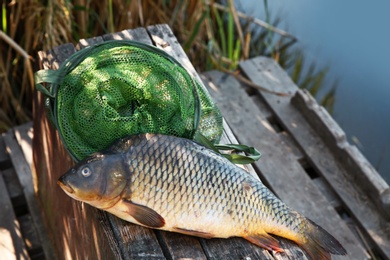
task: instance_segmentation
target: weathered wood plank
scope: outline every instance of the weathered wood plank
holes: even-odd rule
[[[32,254],[37,255],[35,256],[40,255],[44,257],[43,249],[42,249],[40,240],[38,235],[35,229],[32,217],[30,214],[24,214],[26,215],[19,216],[18,219],[20,226],[22,237],[23,240],[26,246],[26,248],[31,258],[33,258]]]
[[[328,145],[334,154],[339,155],[340,158],[343,158],[344,164],[348,172],[355,172],[355,176],[360,180],[359,182],[366,193],[370,196],[372,201],[376,202],[379,207],[383,209],[390,217],[390,187],[386,182],[355,146],[348,143],[344,132],[324,108],[319,105],[307,90],[299,90],[294,96],[291,101],[294,106],[299,110],[316,132]]]
[[[126,251],[131,259],[140,258],[149,259],[147,258],[161,259],[165,258],[164,254],[156,237],[155,232],[158,234],[159,231],[154,231],[150,229],[129,223],[114,216],[109,216],[112,217],[118,229],[121,232],[124,246],[127,250]],[[125,30],[121,32],[104,35],[103,38],[105,41],[112,40],[132,40],[151,45],[153,44],[145,28],[137,28],[135,29]],[[173,259],[177,252],[171,252],[164,252],[171,255]],[[190,254],[194,254],[194,248],[187,248]],[[165,243],[165,236],[163,235],[161,239],[161,243]]]
[[[3,212],[0,216],[0,258],[5,259],[30,259],[21,234],[19,222],[17,220],[13,210],[12,206],[2,174],[0,170],[0,204]]]
[[[4,140],[6,144],[7,150],[9,154],[20,183],[24,189],[24,193],[26,197],[32,198],[34,196],[34,192],[32,188],[32,182],[30,166],[28,164],[12,130],[10,130],[4,136]]]
[[[359,245],[355,245],[354,237],[335,211],[312,182],[294,156],[272,127],[270,127],[266,119],[247,95],[244,90],[240,88],[240,84],[232,77],[224,77],[224,74],[220,72],[209,72],[205,74],[212,87],[208,89],[233,131],[241,133],[237,137],[240,142],[254,146],[262,151],[262,158],[255,164],[262,175],[262,180],[284,201],[289,205],[315,221],[333,234],[346,248],[355,259],[362,259],[364,255],[364,251]],[[342,260],[346,257],[338,257]]]
[[[110,226],[106,224],[104,230],[108,238],[111,247],[119,247],[117,248],[113,248],[114,253],[119,257],[127,259],[127,253],[123,248],[124,244],[134,244],[134,242],[141,241],[138,239],[142,238],[142,234],[149,234],[149,237],[154,236],[153,231],[138,226],[134,228],[129,232],[129,229],[126,229],[126,225],[119,225],[114,222],[118,219],[114,216],[104,212],[99,212],[101,217],[106,221],[112,222],[114,226]],[[135,32],[136,35],[140,35],[142,32],[146,32],[145,29],[137,29],[135,30],[128,30],[121,32],[117,34],[106,35],[102,37],[96,37],[92,39],[81,40],[78,45],[78,48],[84,48],[89,45],[106,40],[121,39],[126,39],[131,40],[133,38],[131,33]],[[64,47],[66,49],[65,53],[69,54],[69,55],[73,53],[72,46],[67,45],[61,46],[52,52],[52,61],[59,63],[54,67],[57,68],[63,60],[68,57],[65,55],[61,55],[61,47]],[[127,234],[126,237],[132,237],[133,241],[115,241],[119,239],[115,232],[111,232],[111,227],[113,230],[118,229],[122,229],[120,230],[131,234]],[[146,258],[148,256],[145,252],[143,247],[137,246],[132,246],[128,252],[133,256],[144,254]],[[145,245],[149,245],[154,241],[158,241],[154,238],[149,240]],[[151,40],[147,41],[145,36],[143,42],[151,44]],[[54,64],[49,62],[46,68],[50,68],[49,66]],[[72,163],[68,162],[68,167],[70,167]],[[57,57],[60,61],[56,61]],[[157,246],[154,250],[158,250]],[[160,257],[163,256],[161,252]],[[72,200],[69,197],[68,200]],[[85,221],[84,219],[79,221]],[[144,34],[147,36],[147,33]],[[63,147],[60,148],[63,150]]]
[[[30,168],[31,170],[32,162],[32,141],[33,135],[32,122],[30,122],[17,126],[13,128],[16,139],[20,147],[26,161]]]
[[[4,140],[14,168],[19,180],[20,184],[23,189],[24,196],[26,200],[29,211],[33,218],[34,227],[37,233],[39,234],[46,256],[49,257],[53,256],[53,252],[46,232],[43,223],[39,206],[36,200],[30,166],[27,162],[13,132],[9,131],[8,133],[4,135]]]
[[[360,184],[356,182],[356,177],[351,175],[344,167],[346,158],[333,154],[329,147],[328,143],[325,143],[295,107],[290,103],[291,97],[279,97],[265,93],[258,93],[264,98],[286,130],[290,133],[302,149],[311,164],[332,187],[343,203],[346,208],[363,228],[367,238],[375,242],[377,249],[384,255],[389,258],[390,256],[390,243],[388,234],[389,226],[389,221],[381,213],[371,201],[367,194],[360,188]],[[286,73],[271,59],[263,57],[259,57],[254,59],[239,63],[241,68],[250,80],[267,88],[276,88],[280,91],[289,92],[293,96],[298,90]],[[336,141],[343,142],[343,135],[338,129],[334,135]]]
[[[111,228],[118,232],[120,236],[116,236],[118,241],[119,245],[123,251],[122,255],[123,259],[165,259],[163,252],[152,229],[147,228],[127,222],[111,214],[107,213],[107,217],[110,218],[111,224]]]
[[[154,231],[150,229],[137,225],[127,222],[115,216],[105,212],[107,214],[107,218],[111,221],[111,229],[114,230],[115,237],[123,259],[165,259],[164,253],[159,244],[156,236]],[[115,234],[117,232],[119,234]]]
[[[103,35],[103,39],[106,41],[111,40],[133,40],[147,44],[151,45],[153,44],[145,28],[134,28],[136,29],[132,29],[124,30],[120,32]]]
[[[126,222],[121,220],[115,216],[105,212],[100,213],[107,216],[106,218],[111,224],[110,228],[115,232],[110,232],[110,230],[105,230],[111,247],[118,247],[122,258],[127,259],[128,257],[132,258],[164,258],[164,257],[153,230]],[[144,28],[137,28],[135,29],[125,30],[121,32],[103,35],[102,37],[97,37],[90,39],[85,39],[80,41],[77,46],[79,48],[83,48],[101,42],[113,40],[134,40],[148,44],[152,44],[151,40]]]
[[[30,122],[14,127],[13,130],[14,134],[26,161],[29,167],[32,178],[33,188],[35,194],[37,191],[37,185],[36,176],[32,173],[31,168],[32,170],[32,160],[33,162],[32,156],[33,152],[32,151],[32,143],[33,133],[32,122]]]
[[[330,185],[322,178],[314,178],[313,181],[321,192],[322,192],[328,201],[329,201],[333,208],[337,209],[342,207],[342,204],[340,200],[332,189]]]
[[[104,42],[104,40],[102,36],[99,36],[95,37],[86,39],[82,39],[77,43],[75,48],[76,48],[77,51],[87,47],[90,46],[94,45],[98,43]]]
[[[241,238],[234,237],[227,239],[212,239],[208,240],[204,239],[201,240],[202,245],[206,253],[208,259],[244,259],[260,259],[265,260],[274,259],[268,251],[258,247],[248,242]]]
[[[202,82],[200,78],[192,64],[173,33],[169,26],[165,24],[160,24],[158,25],[147,26],[147,30],[155,46],[163,50],[180,62],[183,67],[194,77],[200,82]]]
[[[23,189],[19,181],[16,173],[14,169],[12,168],[8,168],[10,169],[3,170],[2,173],[4,181],[5,181],[9,196],[13,205],[14,211],[16,215],[22,214],[28,211],[27,206],[26,200],[23,193]]]
[[[38,184],[38,197],[42,206],[45,223],[51,240],[43,240],[52,242],[55,249],[55,253],[58,258],[77,259],[83,259],[87,256],[93,259],[105,258],[110,259],[119,257],[116,250],[111,248],[105,237],[100,235],[106,232],[103,228],[106,224],[103,219],[102,224],[98,209],[80,203],[69,198],[57,185],[57,179],[74,163],[64,148],[58,134],[48,119],[46,113],[44,97],[41,93],[36,92],[34,96],[33,110],[34,120],[33,157],[33,175],[36,176]],[[62,62],[77,50],[70,43],[66,45],[58,46],[47,52],[39,52],[39,60],[42,61],[41,66],[46,69],[58,69]],[[47,257],[45,250],[46,259],[52,259],[53,257]]]
[[[25,190],[20,183],[16,171],[12,168],[3,171],[3,176],[13,205],[14,211],[17,216],[24,242],[29,255],[31,257],[36,259],[44,257],[44,253],[42,248],[40,239],[33,221],[33,217],[28,212],[28,207],[25,195],[23,191]],[[24,157],[31,169],[32,157],[32,122],[27,123],[13,128],[13,132],[20,147]],[[45,230],[41,230],[40,232],[45,232]]]
[[[195,73],[196,74],[195,70],[192,66],[185,54],[183,55],[184,52],[174,36],[167,25],[147,26],[147,30],[155,46],[165,51],[176,59],[182,64],[188,62],[188,66],[184,68],[190,71],[191,74]],[[178,258],[182,255],[191,255],[200,256],[200,258],[205,258],[203,250],[198,238],[186,236],[181,234],[178,234],[174,236],[171,235],[167,232],[161,232],[161,237],[164,239],[166,247],[169,251],[170,255],[174,258]],[[171,251],[176,248],[177,239],[181,239],[186,240],[188,246],[180,248],[178,248],[182,251]],[[166,34],[170,34],[166,42],[161,38],[167,37]],[[171,44],[174,40],[178,45],[171,46]],[[188,251],[191,247],[192,249],[190,254],[188,254]]]
[[[200,243],[196,241],[194,244],[194,237],[188,236],[183,235],[178,233],[163,231],[156,231],[156,234],[159,239],[160,244],[164,252],[167,259],[177,260],[180,259],[197,259],[202,260],[207,259],[202,247]]]
[[[76,52],[76,50],[74,45],[70,43],[67,43],[60,46],[57,46],[52,49],[53,53],[53,55],[58,63],[58,65],[60,65],[69,57],[74,53]],[[56,65],[56,63],[55,63],[51,65]],[[57,69],[55,67],[51,69]]]

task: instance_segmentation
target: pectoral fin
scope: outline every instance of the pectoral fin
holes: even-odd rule
[[[164,218],[155,211],[149,207],[133,203],[134,202],[124,199],[123,198],[123,203],[127,206],[128,210],[128,213],[136,220],[141,224],[149,227],[156,228],[160,228],[164,226],[165,222]]]
[[[184,234],[194,236],[205,238],[209,239],[214,237],[216,235],[207,232],[192,230],[181,228],[175,227],[174,226],[172,231],[173,231]]]
[[[264,248],[268,250],[273,250],[277,252],[283,252],[283,249],[281,248],[279,243],[277,239],[265,233],[262,234],[249,236],[245,236],[244,238],[254,244],[260,247]]]

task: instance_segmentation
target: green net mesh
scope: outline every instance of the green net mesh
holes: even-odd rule
[[[61,138],[67,149],[76,160],[80,160],[93,153],[104,149],[114,141],[127,135],[146,133],[158,133],[177,136],[192,139],[197,131],[214,143],[219,141],[223,131],[221,114],[213,102],[204,86],[192,77],[188,73],[178,62],[164,52],[152,46],[132,41],[109,41],[81,50],[70,57],[58,71],[54,72],[43,80],[50,83],[49,87],[50,95],[48,102],[52,115],[52,120],[60,134]]]

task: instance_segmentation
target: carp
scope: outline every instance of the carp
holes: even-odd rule
[[[312,259],[331,259],[330,254],[346,255],[346,249],[330,234],[312,221],[290,208],[278,198],[260,181],[222,156],[189,139],[157,134],[142,134],[122,138],[103,151],[94,154],[75,165],[58,180],[58,184],[70,197],[111,213],[127,221],[151,228],[176,232],[206,238],[218,238],[241,237],[263,248],[279,252],[283,251],[274,235],[286,238],[295,242],[305,250]]]

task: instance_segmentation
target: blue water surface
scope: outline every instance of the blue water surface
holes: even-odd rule
[[[390,14],[390,1],[386,0],[369,1],[357,0],[329,0],[325,1],[299,0],[272,0],[267,2],[272,17],[280,16],[283,22],[278,26],[288,31],[299,38],[299,47],[304,50],[305,57],[316,62],[320,66],[329,66],[330,70],[328,76],[329,88],[334,79],[338,80],[333,116],[346,133],[350,142],[356,144],[362,152],[388,183],[390,183]],[[237,8],[249,15],[265,20],[264,6],[262,0],[254,0],[248,1],[242,0],[237,2]]]

